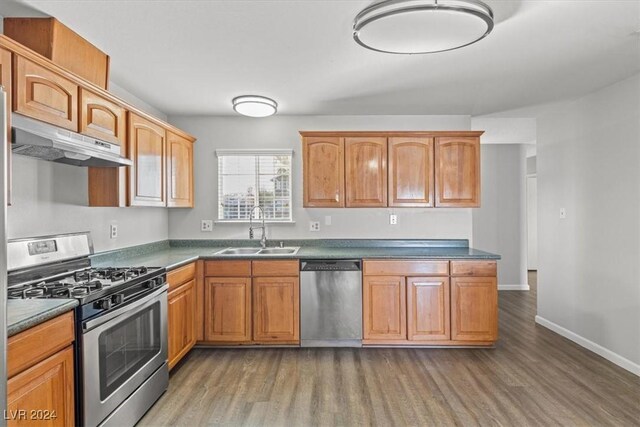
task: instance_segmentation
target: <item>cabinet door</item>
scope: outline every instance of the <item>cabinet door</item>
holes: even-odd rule
[[[497,281],[495,277],[456,277],[451,279],[451,288],[452,310],[451,317],[452,339],[462,341],[496,341],[498,332],[497,287]]]
[[[270,343],[275,342],[299,343],[299,281],[297,277],[259,277],[253,279],[253,337],[256,342]]]
[[[434,138],[405,138],[397,137],[389,139],[389,183],[388,188],[389,206],[426,207],[434,206],[433,194],[434,190],[434,167],[433,152]]]
[[[436,172],[435,176],[436,192],[436,207],[480,207],[480,140],[476,137],[441,137],[436,139],[435,152]]]
[[[344,192],[344,142],[342,138],[336,137],[305,137],[303,141],[303,179],[304,207],[345,207]]]
[[[80,88],[80,133],[109,142],[119,145],[122,147],[126,144],[126,109],[94,93],[83,88]]]
[[[36,119],[74,131],[78,131],[78,86],[62,77],[22,57],[16,55],[14,75],[15,80],[13,101],[14,111]]]
[[[195,344],[196,287],[194,279],[188,282],[171,291],[168,296],[168,349],[169,369],[173,368],[189,351]]]
[[[183,137],[167,132],[167,206],[172,207],[194,207],[193,166],[193,142]]]
[[[225,277],[223,278],[207,278],[205,284],[205,340],[212,342],[247,342],[251,340],[251,278],[231,278]]]
[[[448,277],[409,277],[407,281],[408,330],[408,340],[450,340],[451,336],[450,327],[450,290]]]
[[[165,129],[135,114],[130,113],[129,120],[128,157],[133,161],[133,165],[128,167],[129,171],[128,180],[129,184],[128,205],[133,206],[166,206],[165,191],[165,160],[166,140]]]
[[[9,379],[7,383],[7,407],[8,427],[34,425],[70,427],[75,425],[74,390],[74,358],[73,346],[69,347],[53,355],[23,372]],[[52,419],[48,420],[41,420],[30,419],[31,411],[36,411],[35,415],[50,415]],[[24,419],[20,419],[21,410],[26,411]]]
[[[365,340],[407,340],[406,323],[406,291],[405,278],[401,276],[365,276],[363,282],[363,323]]]
[[[12,170],[11,155],[12,155],[10,142],[11,142],[11,113],[12,79],[12,67],[11,65],[12,55],[10,51],[0,48],[0,84],[4,89],[6,95],[7,101],[5,108],[6,120],[6,129],[8,145],[7,148],[7,169],[8,169],[6,186],[7,192],[8,204],[11,205],[11,191],[12,187],[11,182],[12,175],[11,170]]]
[[[346,202],[346,207],[378,207],[387,206],[387,138],[375,137],[345,138]]]

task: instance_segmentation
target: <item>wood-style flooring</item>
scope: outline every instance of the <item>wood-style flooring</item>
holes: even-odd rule
[[[625,426],[640,425],[640,378],[552,332],[534,323],[536,297],[535,272],[530,277],[533,290],[500,292],[499,301],[500,340],[495,349],[195,349],[172,373],[169,389],[138,425],[145,426],[247,425],[252,426],[353,426],[360,425],[401,426],[454,425],[547,426],[608,425]]]

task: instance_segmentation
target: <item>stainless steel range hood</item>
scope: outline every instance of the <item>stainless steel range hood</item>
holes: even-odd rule
[[[132,161],[120,155],[120,146],[53,126],[18,114],[12,114],[11,118],[12,126],[12,152],[18,154],[56,162],[79,166],[108,167],[118,167],[131,165]]]

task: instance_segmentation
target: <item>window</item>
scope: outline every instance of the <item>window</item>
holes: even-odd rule
[[[260,219],[259,209],[254,209],[257,205],[263,208],[266,221],[277,222],[289,222],[293,221],[292,214],[291,167],[293,151],[289,150],[217,150],[218,162],[218,221],[248,222],[252,212],[254,219]]]

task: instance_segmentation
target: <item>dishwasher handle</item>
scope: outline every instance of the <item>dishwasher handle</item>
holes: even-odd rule
[[[309,261],[302,260],[300,266],[300,271],[361,271],[361,260],[307,260]]]

